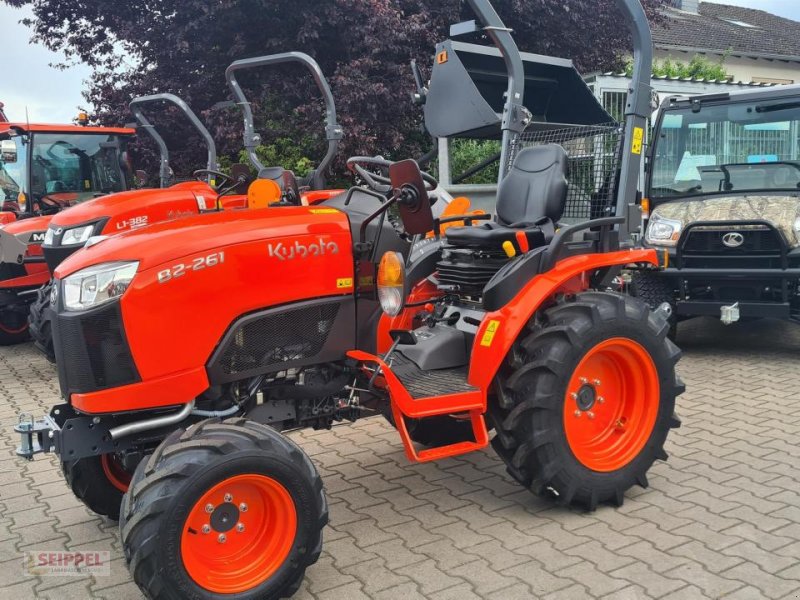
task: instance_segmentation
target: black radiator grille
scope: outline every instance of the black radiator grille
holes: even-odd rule
[[[55,318],[54,343],[59,370],[62,392],[67,397],[72,393],[86,393],[130,384],[140,380],[123,329],[119,303],[116,302],[108,306],[82,314],[61,313]]]
[[[783,246],[780,234],[777,230],[766,226],[757,226],[750,228],[743,227],[739,228],[735,227],[693,228],[687,233],[682,249],[685,254],[710,254],[743,255],[780,254]],[[726,246],[723,242],[724,236],[730,233],[742,235],[743,243],[737,247]]]
[[[231,335],[219,360],[222,372],[228,375],[276,365],[285,362],[306,359],[319,354],[326,343],[342,303],[338,302],[302,307],[245,321]]]

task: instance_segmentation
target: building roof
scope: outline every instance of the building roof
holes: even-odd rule
[[[774,15],[762,10],[705,2],[700,2],[698,14],[667,7],[662,11],[666,18],[664,23],[653,27],[654,46],[663,49],[673,49],[697,52],[731,53],[731,55],[800,62],[800,22]]]

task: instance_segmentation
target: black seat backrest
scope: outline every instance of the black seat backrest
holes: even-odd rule
[[[499,186],[496,207],[497,219],[502,225],[534,224],[545,216],[555,223],[561,219],[565,208],[568,186],[566,177],[568,160],[565,150],[557,143],[525,148],[517,155],[511,170]]]

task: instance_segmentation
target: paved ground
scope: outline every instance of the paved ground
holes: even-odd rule
[[[800,598],[800,369],[800,328],[778,323],[748,323],[726,329],[711,320],[685,323],[679,332],[686,355],[679,368],[688,388],[678,405],[685,424],[668,441],[669,463],[657,463],[650,475],[651,488],[631,490],[622,509],[605,507],[592,514],[567,510],[535,498],[512,483],[491,451],[429,465],[408,465],[392,430],[379,419],[365,420],[353,426],[296,435],[323,474],[331,507],[331,525],[326,531],[325,550],[318,564],[309,570],[297,599],[379,599],[557,598],[609,597],[626,598]],[[0,351],[0,599],[141,598],[124,565],[115,524],[89,514],[67,490],[54,461],[43,457],[26,464],[13,457],[14,437],[8,432],[19,410],[42,412],[58,398],[55,371],[28,346]],[[78,578],[30,577],[22,571],[23,550],[111,550],[111,576]]]

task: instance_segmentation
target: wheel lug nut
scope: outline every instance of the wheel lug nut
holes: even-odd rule
[[[574,392],[570,394],[571,399],[576,400],[578,399],[578,394]]]
[[[211,530],[211,529],[210,525],[206,524],[202,526],[202,533],[205,534],[209,534]]]
[[[207,513],[211,513],[213,512],[215,508],[213,504],[210,503],[206,505],[205,510]]]
[[[227,538],[225,534],[220,534],[218,537],[218,542],[221,543],[225,543]]]
[[[603,404],[605,402],[605,398],[601,396],[600,395],[597,399],[597,401],[599,404]]]
[[[588,379],[585,377],[580,377],[579,381],[583,384],[587,384],[588,383]]]
[[[582,413],[580,410],[576,410],[574,413],[575,418],[576,417],[580,417]]]
[[[228,503],[230,503],[231,502],[233,498],[231,494],[230,493],[226,493],[224,496],[224,501]]]
[[[593,412],[589,411],[588,413],[587,411],[587,415],[589,419],[594,419],[595,415]]]
[[[245,528],[244,524],[240,522],[240,523],[237,524],[236,528],[237,532],[242,532],[246,529]]]
[[[239,509],[241,512],[245,512],[249,509],[248,508],[247,504],[243,503],[242,502],[239,506]]]
[[[595,386],[599,386],[601,385],[601,381],[599,379],[595,379],[593,383],[594,383]]]

